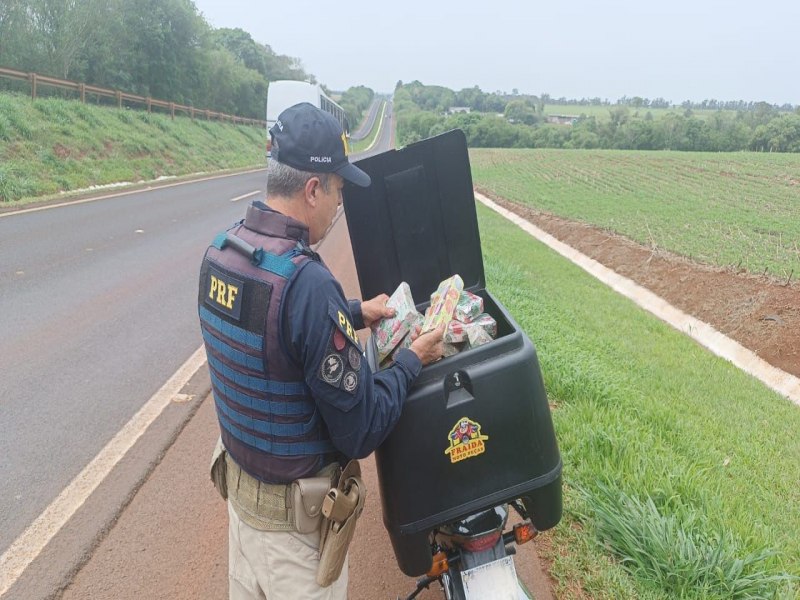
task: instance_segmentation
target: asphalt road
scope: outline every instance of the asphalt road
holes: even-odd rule
[[[351,132],[351,139],[355,141],[361,140],[368,136],[374,125],[380,107],[383,100],[376,97],[368,108],[368,112],[366,117],[358,128],[357,130]]]
[[[0,497],[0,551],[7,547],[201,344],[196,317],[196,291],[199,260],[213,235],[242,215],[246,200],[231,203],[230,199],[254,191],[264,195],[264,171],[132,193],[122,196],[27,213],[4,215],[0,220],[0,354],[3,364],[0,377],[0,471],[4,492]]]

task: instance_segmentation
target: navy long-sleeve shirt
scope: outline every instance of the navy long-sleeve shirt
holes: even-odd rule
[[[364,326],[359,301],[347,301],[340,285],[326,267],[320,262],[308,261],[287,288],[284,300],[285,340],[289,354],[303,367],[304,377],[328,430],[334,446],[348,458],[363,458],[370,454],[387,436],[398,419],[408,391],[423,367],[416,354],[406,349],[398,351],[393,366],[372,374],[354,331]]]

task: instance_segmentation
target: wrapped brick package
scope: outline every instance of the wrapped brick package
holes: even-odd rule
[[[468,325],[471,327],[477,327],[482,329],[492,338],[497,338],[497,322],[492,316],[487,313],[482,313],[473,322]]]
[[[403,348],[409,348],[413,342],[412,335],[417,327],[421,327],[424,320],[424,316],[418,312],[415,312],[414,319],[411,325],[410,331],[405,336],[397,347],[392,353],[392,357],[399,350]]]
[[[466,324],[454,319],[449,322],[446,330],[444,334],[444,342],[452,344],[467,341]]]
[[[431,305],[426,313],[425,320],[422,327],[422,333],[434,330],[441,324],[447,325],[453,317],[460,295],[463,290],[463,280],[458,274],[453,276],[441,282],[436,291],[431,297]]]
[[[470,331],[479,331],[484,332],[488,336],[490,340],[495,338],[497,334],[497,324],[494,318],[484,312],[468,324],[456,319],[450,321],[444,335],[444,339],[445,343],[456,344],[470,340]],[[472,337],[476,340],[481,339],[485,339],[477,333],[472,333]]]
[[[475,348],[484,344],[491,342],[493,338],[483,329],[479,327],[470,327],[467,332],[468,340],[470,348]]]
[[[406,282],[402,282],[391,296],[387,302],[387,306],[395,309],[396,313],[394,317],[381,319],[373,329],[373,335],[375,339],[380,362],[382,362],[411,330],[413,324],[417,321],[419,313],[416,309],[410,289]]]
[[[460,295],[454,314],[455,319],[464,323],[470,323],[483,312],[483,299],[480,297],[464,289]]]

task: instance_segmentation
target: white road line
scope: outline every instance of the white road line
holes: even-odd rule
[[[72,481],[31,525],[15,540],[0,558],[0,597],[5,594],[52,539],[86,500],[152,423],[163,411],[207,359],[202,345],[146,403],[83,470]]]
[[[250,197],[257,194],[261,193],[261,190],[256,190],[249,193],[244,194],[235,198],[231,199],[230,202],[236,202],[243,199]]]
[[[172,187],[211,180],[215,179],[252,173],[264,170],[263,168],[253,169],[254,170],[212,176],[173,183],[142,188],[78,200],[64,202],[56,204],[49,204],[36,207],[9,212],[4,213],[0,213],[0,218],[10,217],[22,214],[57,208],[66,206],[75,205],[139,193],[149,192]]]
[[[686,334],[718,356],[729,361],[742,370],[755,377],[773,390],[800,406],[800,378],[790,374],[769,364],[754,353],[715,329],[710,325],[691,316],[670,305],[667,301],[555,238],[516,214],[501,207],[476,191],[475,197],[485,205],[519,226],[528,233],[592,275],[605,284],[678,330]]]

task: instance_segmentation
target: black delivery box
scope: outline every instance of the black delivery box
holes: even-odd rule
[[[397,425],[376,453],[384,520],[401,570],[411,577],[426,573],[432,566],[430,535],[435,527],[520,497],[539,531],[557,525],[562,514],[561,461],[535,348],[507,311],[486,288],[474,195],[465,135],[460,129],[358,161],[357,165],[372,177],[368,188],[345,185],[344,207],[362,295],[365,299],[392,293],[403,280],[409,284],[417,308],[423,314],[440,282],[456,273],[462,277],[465,288],[483,298],[484,308],[499,324],[495,341],[443,359],[424,368],[410,392]],[[371,337],[365,351],[372,370],[377,370],[375,345]]]

